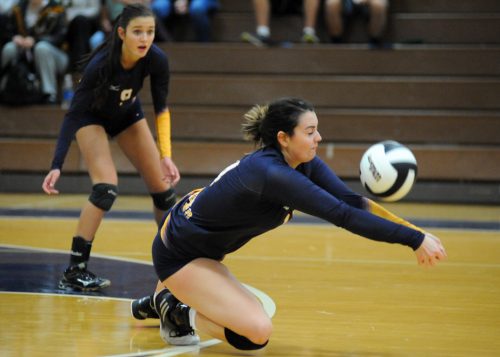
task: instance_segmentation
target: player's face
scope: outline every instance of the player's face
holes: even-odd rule
[[[293,136],[289,136],[281,131],[278,135],[282,135],[280,142],[285,159],[290,166],[294,168],[298,166],[299,164],[311,161],[315,157],[318,145],[318,144],[322,139],[318,131],[318,119],[315,112],[309,111],[302,114],[299,118],[298,125],[295,127]]]
[[[153,42],[155,35],[155,21],[153,17],[147,16],[143,17],[136,17],[130,21],[125,30],[119,26],[118,31],[119,35],[123,42],[122,49],[122,56],[128,60],[135,61],[145,56],[149,50]]]

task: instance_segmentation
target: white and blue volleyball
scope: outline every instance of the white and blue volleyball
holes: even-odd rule
[[[416,180],[417,174],[417,162],[415,157],[409,148],[395,141],[390,140],[377,143],[368,148],[362,157],[360,164],[360,179],[363,186],[370,194],[383,201],[392,202],[400,200],[408,194],[412,188]]]

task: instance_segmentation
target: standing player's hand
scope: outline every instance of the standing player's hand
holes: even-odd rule
[[[59,169],[53,169],[48,173],[43,182],[42,187],[45,192],[50,195],[51,194],[57,194],[60,192],[59,191],[55,189],[55,185],[59,178],[61,173]]]
[[[424,239],[421,245],[415,252],[419,265],[428,266],[432,266],[436,265],[440,261],[446,259],[447,255],[445,250],[441,242],[438,238],[433,235],[429,233],[425,233]]]
[[[179,182],[180,178],[180,174],[175,164],[171,159],[172,158],[165,157],[161,159],[161,164],[163,175],[162,180],[166,181],[167,182],[172,186],[174,186]]]

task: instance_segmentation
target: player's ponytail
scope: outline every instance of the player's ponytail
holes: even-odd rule
[[[245,140],[252,141],[258,146],[262,146],[262,140],[261,129],[262,123],[267,114],[268,106],[266,105],[254,105],[248,112],[244,114],[245,121],[242,126],[242,130]]]
[[[314,107],[309,103],[304,100],[297,98],[286,97],[272,102],[266,105],[256,105],[249,110],[244,116],[245,121],[242,126],[242,131],[246,140],[253,141],[256,145],[261,147],[268,146],[280,147],[277,139],[277,135],[280,131],[284,132],[290,136],[294,135],[294,129],[298,124],[298,119],[301,114],[308,111],[314,111]]]

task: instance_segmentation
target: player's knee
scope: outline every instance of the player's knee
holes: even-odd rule
[[[224,331],[227,342],[231,345],[237,349],[242,350],[256,350],[264,348],[267,344],[269,340],[270,334],[262,334],[254,333],[254,336],[250,339],[244,336],[240,335],[229,329],[225,327]]]
[[[152,193],[150,194],[153,200],[154,206],[160,210],[165,211],[169,210],[176,202],[176,196],[175,192],[172,188],[168,190],[163,192],[156,193]]]
[[[99,208],[105,211],[109,211],[111,208],[118,194],[118,189],[117,185],[105,183],[101,183],[93,185],[92,192],[89,197],[89,201],[94,205]]]
[[[234,347],[243,350],[251,350],[260,349],[266,346],[271,335],[273,328],[271,320],[266,315],[260,318],[248,320],[248,325],[243,333],[245,336],[240,335],[229,329],[225,328],[225,335],[228,342]]]

